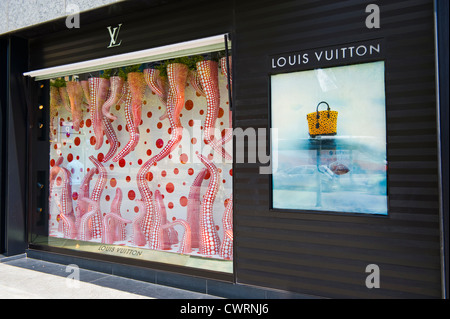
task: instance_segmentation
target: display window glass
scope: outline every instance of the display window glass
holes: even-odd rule
[[[50,171],[49,194],[48,244],[58,247],[225,272],[232,272],[233,242],[232,114],[229,101],[231,86],[231,58],[223,51],[219,51],[97,71],[50,79],[50,142],[49,167]]]
[[[372,62],[271,75],[271,113],[273,170],[272,175],[272,208],[281,210],[312,211],[388,215],[387,180],[386,119],[385,86],[385,61]]]

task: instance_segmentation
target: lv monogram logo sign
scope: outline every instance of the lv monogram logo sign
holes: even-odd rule
[[[119,34],[122,24],[117,25],[119,26],[113,28],[110,26],[107,27],[110,37],[110,43],[108,47],[107,48],[117,47],[121,45],[122,41],[121,40],[118,44],[117,42]]]

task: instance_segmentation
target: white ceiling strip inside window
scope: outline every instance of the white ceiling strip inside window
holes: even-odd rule
[[[206,53],[220,51],[225,49],[225,34],[204,38],[143,50],[107,57],[85,61],[48,68],[26,72],[23,75],[35,78],[37,81],[91,72],[137,64],[160,61],[180,57]]]

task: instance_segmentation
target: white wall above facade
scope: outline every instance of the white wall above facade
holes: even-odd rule
[[[96,8],[125,0],[0,0],[0,35],[13,31],[42,23],[70,15],[74,13],[74,8],[78,9],[79,12],[87,11]]]

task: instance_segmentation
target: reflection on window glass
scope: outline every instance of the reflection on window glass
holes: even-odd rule
[[[386,119],[384,61],[313,70],[274,75],[271,78],[271,102],[272,130],[276,130],[277,134],[272,144],[275,163],[272,176],[273,208],[280,209],[375,214],[387,215],[387,168],[386,145]]]
[[[228,64],[222,51],[208,54],[162,61],[52,79],[50,93],[51,124],[49,237],[56,239],[65,238],[65,246],[98,252],[201,267],[202,262],[233,260],[232,198],[232,145],[231,112],[228,99]],[[154,252],[167,252],[162,255]]]

